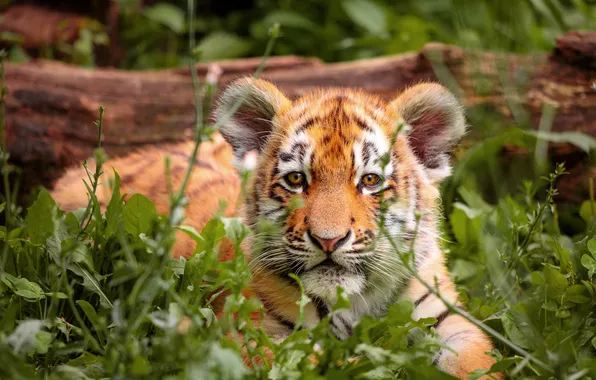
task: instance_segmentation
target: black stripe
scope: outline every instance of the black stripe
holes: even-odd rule
[[[256,291],[256,293],[267,313],[270,315],[281,324],[287,327],[292,330],[294,330],[296,324],[288,320],[284,317],[278,314],[271,309],[273,309],[271,304],[263,296],[260,292]]]
[[[367,240],[369,238],[365,237],[361,237],[363,238],[356,239],[356,240],[352,242],[352,245],[355,245],[360,244]],[[354,252],[356,252],[355,250]]]
[[[306,252],[310,252],[309,250],[302,248],[293,246],[293,245],[288,246],[292,249],[297,250],[295,251]],[[299,242],[304,242],[301,240],[299,240]]]
[[[294,133],[296,134],[311,127],[315,122],[319,118],[315,117],[313,117],[308,119],[303,123],[303,124],[296,128],[295,132]]]
[[[343,318],[338,315],[338,319],[343,323],[349,336],[352,336],[353,334],[353,329],[351,325]]]
[[[271,185],[269,189],[269,198],[270,198],[281,203],[285,202],[285,199],[279,195],[275,194],[274,190],[278,188],[283,190],[286,194],[290,195],[294,194],[293,193],[284,187],[281,183],[277,182]]]
[[[296,152],[298,157],[299,157],[300,161],[303,161],[305,153],[306,153],[307,144],[303,142],[297,142],[292,146],[290,150],[293,152]]]
[[[270,311],[269,310],[269,314],[275,318],[279,323],[287,327],[291,330],[293,331],[294,330],[296,325],[292,322],[277,314]],[[302,327],[299,328],[302,329]]]
[[[279,207],[275,209],[271,210],[268,211],[264,213],[264,216],[271,216],[271,215],[284,209],[286,207],[282,205],[282,206]]]
[[[336,330],[338,331],[336,332],[341,332],[341,331],[337,324],[335,323],[335,319],[333,318],[331,318],[330,322],[330,326]],[[339,338],[337,333],[334,333],[334,335],[338,338]]]
[[[372,128],[368,125],[361,119],[359,117],[355,117],[354,119],[357,125],[362,129],[366,131],[371,133],[374,132]]]
[[[431,293],[432,292],[428,292],[419,298],[414,302],[414,306],[416,307],[426,299]]]
[[[376,159],[379,155],[378,151],[374,144],[369,141],[366,141],[363,145],[363,150],[362,152],[363,156],[363,160],[365,163],[365,165],[368,165],[373,157],[373,155]]]
[[[381,195],[385,195],[386,192],[393,190],[395,190],[395,189],[392,184],[388,186],[379,190],[375,192],[370,194],[371,196],[380,197]],[[385,198],[385,201],[388,201],[392,199],[393,198]]]
[[[436,318],[437,320],[437,322],[432,326],[436,329],[438,329],[439,325],[449,316],[451,312],[448,309],[443,312]]]
[[[443,348],[442,350],[441,348],[437,354],[437,356],[433,359],[432,364],[436,366],[439,362],[443,352]]]
[[[386,217],[387,222],[393,225],[401,225],[405,223],[406,222],[405,218],[402,217],[395,214],[389,213],[388,214],[387,212]]]
[[[456,338],[460,336],[465,335],[472,333],[472,334],[474,333],[470,330],[462,330],[464,331],[460,331],[451,335],[445,339],[444,340],[445,343],[449,342]]]
[[[283,151],[280,155],[280,157],[281,161],[285,162],[289,162],[293,160],[294,156],[292,154],[284,152]]]
[[[315,296],[310,296],[311,299],[313,303],[316,308],[319,319],[321,320],[328,315],[330,311],[328,307],[324,301],[319,298]]]

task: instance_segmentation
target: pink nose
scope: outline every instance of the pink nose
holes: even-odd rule
[[[326,253],[331,253],[339,248],[349,239],[351,233],[349,230],[346,235],[342,236],[337,236],[330,239],[325,239],[313,234],[309,230],[309,235],[314,244],[316,245]]]

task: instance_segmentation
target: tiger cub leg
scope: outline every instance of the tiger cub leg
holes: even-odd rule
[[[442,342],[450,349],[442,348],[434,360],[440,369],[454,376],[464,379],[468,378],[468,373],[477,369],[488,369],[494,364],[494,359],[485,353],[492,350],[493,346],[487,335],[475,325],[459,315],[450,314],[437,330]],[[494,377],[498,379],[503,378],[495,373]]]
[[[413,280],[409,287],[408,296],[415,304],[415,309],[413,315],[413,319],[432,317],[438,319],[434,326],[442,341],[448,348],[442,348],[433,361],[440,369],[458,378],[467,379],[469,372],[479,369],[489,369],[496,361],[485,353],[492,351],[493,346],[488,336],[478,327],[463,317],[448,310],[444,303],[418,281]],[[450,303],[458,306],[457,293],[453,284],[445,272],[443,276],[437,278],[438,289],[440,294]],[[435,283],[434,278],[426,280],[430,285]],[[502,375],[492,374],[493,378],[501,379]]]

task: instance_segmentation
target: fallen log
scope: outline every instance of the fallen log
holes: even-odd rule
[[[110,69],[89,70],[49,61],[35,61],[20,65],[6,64],[6,84],[10,91],[6,100],[6,117],[7,139],[12,162],[22,167],[27,186],[34,183],[48,186],[64,167],[77,163],[91,155],[96,143],[96,128],[94,124],[100,104],[105,107],[103,146],[109,155],[120,155],[143,145],[186,138],[194,122],[194,95],[189,69],[142,72],[128,72]],[[269,59],[263,76],[274,82],[291,98],[317,87],[360,87],[389,99],[409,85],[422,81],[440,81],[452,89],[468,107],[471,124],[475,124],[475,110],[492,110],[508,119],[537,128],[546,103],[554,106],[556,110],[551,127],[552,132],[582,131],[596,138],[596,93],[593,82],[596,77],[596,32],[571,32],[561,37],[552,53],[524,55],[469,51],[453,46],[433,43],[425,46],[420,52],[345,63],[324,64],[317,60],[294,57],[278,57]],[[561,183],[574,191],[560,191],[570,200],[586,199],[587,178],[596,177],[596,172],[587,162],[586,154],[567,144],[554,144],[551,152],[554,160],[567,160],[573,174]],[[253,73],[260,61],[256,58],[216,63],[223,70],[219,81],[222,87],[236,77]],[[196,66],[202,79],[205,75],[209,65],[201,64]]]

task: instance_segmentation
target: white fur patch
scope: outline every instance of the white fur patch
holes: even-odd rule
[[[393,174],[393,164],[390,160],[385,167],[382,167],[381,158],[389,152],[389,141],[379,126],[377,125],[368,117],[360,116],[374,132],[363,132],[360,139],[354,143],[353,150],[354,163],[353,164],[355,172],[354,183],[357,187],[363,175],[370,174],[374,174],[378,175],[382,178],[387,178]],[[370,157],[366,161],[364,152],[367,144],[373,146],[376,152],[370,152]],[[371,194],[376,191],[364,188],[362,190],[363,194]]]
[[[360,293],[364,290],[366,283],[364,276],[351,272],[346,269],[339,266],[331,266],[323,265],[312,269],[301,275],[300,278],[306,293],[318,297],[332,305],[336,303],[337,287],[341,286],[347,295]]]

